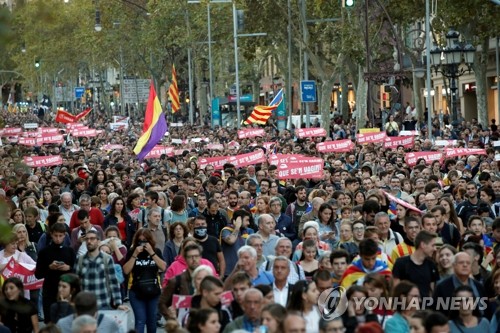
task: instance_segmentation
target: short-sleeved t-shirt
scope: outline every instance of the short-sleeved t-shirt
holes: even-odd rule
[[[223,251],[219,242],[215,237],[208,235],[208,238],[203,242],[198,241],[198,242],[203,248],[202,258],[209,260],[213,265],[217,268],[219,264],[217,254],[218,253]],[[221,272],[222,275],[225,272]]]
[[[431,295],[430,283],[439,281],[439,274],[436,265],[430,259],[426,258],[422,264],[418,265],[413,262],[410,255],[408,255],[397,259],[393,267],[392,274],[393,272],[393,277],[402,280],[407,280],[417,285],[419,289],[421,297],[426,297]]]

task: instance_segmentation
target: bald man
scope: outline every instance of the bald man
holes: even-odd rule
[[[445,278],[438,283],[435,289],[433,297],[434,299],[434,308],[438,311],[446,315],[449,313],[449,308],[437,307],[438,303],[443,304],[450,304],[447,301],[453,293],[456,288],[462,285],[469,285],[473,290],[474,298],[483,297],[487,297],[485,291],[484,286],[479,282],[475,280],[471,277],[472,269],[472,257],[466,252],[458,252],[453,259],[453,267],[454,273],[450,276]],[[479,309],[482,315],[488,313],[487,309]],[[483,302],[487,306],[487,302]]]
[[[284,333],[305,333],[306,331],[306,321],[302,315],[298,313],[289,313],[285,318],[283,323]]]

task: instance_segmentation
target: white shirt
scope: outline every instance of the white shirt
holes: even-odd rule
[[[76,211],[80,209],[80,207],[76,205],[72,204],[71,208],[69,209],[64,208],[64,206],[60,205],[59,207],[59,211],[61,212],[65,219],[65,222],[69,227],[70,223],[72,214]]]
[[[289,285],[288,283],[284,286],[282,290],[279,289],[273,281],[273,285],[274,302],[283,306],[286,307],[287,305],[289,290]]]
[[[319,331],[319,322],[321,318],[319,311],[317,307],[318,306],[313,306],[313,308],[308,314],[304,315],[304,319],[306,320],[306,333],[318,333]]]

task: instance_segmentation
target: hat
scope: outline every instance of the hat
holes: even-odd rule
[[[309,221],[305,223],[302,230],[304,230],[308,228],[309,227],[314,227],[319,233],[319,224],[315,221]]]

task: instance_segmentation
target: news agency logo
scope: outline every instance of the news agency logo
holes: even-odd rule
[[[457,296],[451,297],[440,297],[436,299],[431,297],[425,297],[421,298],[415,297],[360,297],[362,298],[354,297],[349,301],[347,300],[346,289],[342,287],[329,288],[320,294],[317,304],[323,319],[329,321],[340,317],[345,313],[348,308],[355,313],[368,311],[369,312],[379,309],[392,310],[390,309],[409,310],[433,309],[439,311],[451,311],[466,310],[471,311],[476,310],[483,311],[487,308],[488,298],[484,297],[463,297]]]
[[[346,294],[346,289],[340,286],[334,288],[330,288],[322,292],[319,297],[317,304],[323,319],[329,321],[341,317],[346,311],[348,306],[348,302]]]

